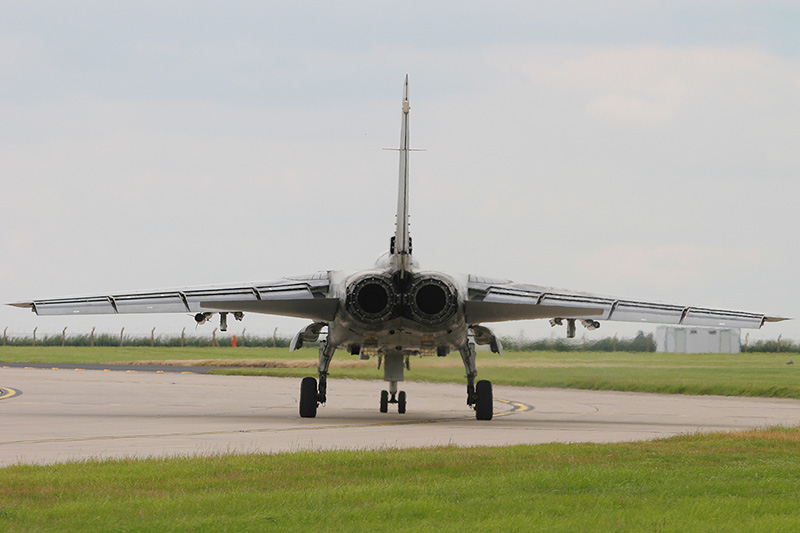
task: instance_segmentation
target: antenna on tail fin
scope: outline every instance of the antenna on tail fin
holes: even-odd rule
[[[411,253],[411,240],[409,232],[408,194],[409,173],[409,115],[410,107],[408,93],[408,75],[406,75],[404,84],[402,108],[399,172],[398,202],[396,220],[396,229],[392,244],[391,254],[399,258],[400,277],[404,277],[406,269],[411,263],[410,259]]]

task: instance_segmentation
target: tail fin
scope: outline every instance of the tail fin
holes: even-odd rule
[[[408,76],[406,74],[403,94],[400,150],[398,200],[396,220],[396,229],[391,253],[399,259],[399,266],[402,278],[411,263],[411,240],[409,232],[408,194],[409,172],[408,166],[409,160],[409,114],[410,108],[408,96]]]

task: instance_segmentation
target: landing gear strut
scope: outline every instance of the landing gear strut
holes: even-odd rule
[[[487,380],[481,380],[475,383],[475,378],[477,374],[475,359],[475,344],[470,342],[463,348],[460,351],[467,375],[467,404],[476,410],[476,420],[491,420],[493,417],[493,395],[491,382]]]
[[[301,385],[299,409],[299,413],[302,418],[315,418],[317,411],[317,407],[321,404],[326,403],[327,377],[330,363],[332,359],[335,347],[329,349],[329,343],[324,340],[320,342],[319,362],[318,369],[319,383],[314,377],[307,377],[302,380]]]

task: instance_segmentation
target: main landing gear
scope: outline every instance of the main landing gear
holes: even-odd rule
[[[475,359],[475,343],[469,343],[463,348],[460,351],[467,375],[467,404],[475,409],[477,420],[491,420],[493,417],[493,395],[491,382],[487,380],[480,380],[475,385],[475,378],[477,374]]]
[[[302,418],[313,418],[316,416],[318,404],[317,397],[317,380],[312,377],[306,377],[301,381],[300,396],[299,413]]]
[[[473,406],[475,410],[477,420],[491,420],[493,417],[493,395],[491,382],[487,380],[481,380],[476,383],[475,398]]]
[[[475,344],[470,342],[463,347],[460,351],[467,375],[467,405],[475,410],[477,420],[493,420],[493,395],[491,382],[487,380],[474,381],[477,374],[475,359]],[[333,349],[329,350],[326,340],[320,343],[319,371],[319,381],[312,377],[305,377],[301,383],[299,413],[302,418],[315,418],[318,406],[325,403],[328,368],[333,355]],[[398,391],[398,382],[403,381],[406,364],[402,351],[387,353],[384,359],[384,380],[389,382],[389,390],[380,391],[380,413],[387,413],[389,404],[396,404],[400,414],[405,414],[407,405],[406,391]]]
[[[318,370],[319,382],[314,377],[305,377],[301,382],[299,413],[302,418],[313,418],[316,416],[318,405],[326,403],[327,376],[329,367],[335,349],[335,345],[330,349],[327,341],[321,341],[320,345]]]

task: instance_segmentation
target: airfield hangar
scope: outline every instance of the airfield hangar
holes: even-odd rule
[[[677,353],[739,353],[741,349],[740,328],[715,328],[668,326],[660,326],[656,328],[655,339],[658,352]]]

